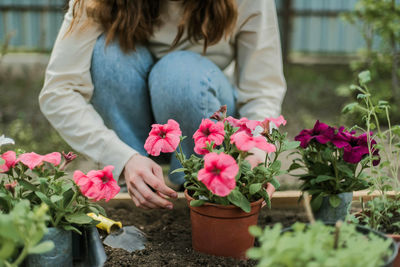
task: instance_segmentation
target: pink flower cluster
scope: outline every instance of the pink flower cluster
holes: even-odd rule
[[[74,172],[73,177],[74,181],[79,187],[83,195],[96,201],[104,199],[108,202],[111,199],[121,190],[117,183],[113,178],[112,172],[115,166],[107,166],[100,170],[95,170],[89,171],[86,175],[82,172],[78,170]]]
[[[41,166],[45,162],[51,163],[55,166],[59,165],[61,161],[61,154],[57,152],[50,153],[45,155],[40,155],[33,152],[21,154],[17,159],[15,151],[7,151],[0,156],[5,162],[3,165],[0,165],[0,173],[4,173],[7,172],[19,162],[20,162],[32,170],[36,167]]]
[[[220,120],[216,122],[209,119],[203,119],[198,129],[193,135],[195,145],[194,150],[198,155],[204,155],[204,168],[199,171],[198,176],[198,180],[204,183],[211,192],[219,196],[227,196],[236,186],[236,177],[239,167],[235,159],[231,156],[222,152],[218,154],[208,150],[207,147],[211,145],[214,148],[221,145],[224,141],[226,136],[225,127],[225,122],[229,123],[233,127],[238,128],[236,132],[230,136],[229,142],[237,147],[240,151],[249,151],[254,148],[258,148],[268,153],[275,152],[277,148],[272,144],[268,143],[266,137],[269,133],[269,127],[270,121],[278,127],[286,124],[286,120],[281,116],[277,118],[267,118],[261,122],[245,118],[237,119],[230,117],[224,118],[227,109],[222,109],[213,114],[212,118]],[[150,155],[157,156],[162,152],[173,152],[177,147],[179,143],[181,135],[181,131],[177,122],[173,120],[169,120],[167,124],[162,125],[154,123],[146,141],[144,147]],[[260,136],[254,136],[253,133],[258,125],[263,130]]]

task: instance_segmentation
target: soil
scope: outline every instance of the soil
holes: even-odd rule
[[[146,233],[148,241],[144,250],[129,253],[121,249],[115,249],[105,246],[105,250],[108,258],[105,266],[190,266],[255,266],[256,262],[251,260],[241,261],[233,259],[206,255],[192,250],[191,243],[191,236],[190,215],[188,206],[185,199],[179,199],[174,202],[174,208],[172,211],[168,210],[144,210],[136,208],[133,204],[121,203],[117,204],[112,207],[106,207],[107,215],[112,219],[121,221],[123,225],[134,225]],[[264,207],[260,214],[258,225],[263,226],[272,225],[278,222],[282,223],[286,227],[291,225],[297,221],[306,221],[306,217],[304,212],[297,210],[268,209]]]

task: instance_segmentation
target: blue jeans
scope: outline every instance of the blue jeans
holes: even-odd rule
[[[143,155],[148,155],[143,146],[153,123],[165,124],[169,118],[176,120],[180,125],[183,135],[188,137],[183,141],[182,146],[185,155],[190,156],[193,152],[194,144],[192,136],[197,129],[202,119],[210,116],[224,104],[228,105],[228,115],[235,114],[235,90],[221,70],[212,62],[206,58],[194,52],[184,51],[171,52],[156,62],[146,47],[138,46],[134,52],[124,53],[116,42],[106,46],[104,36],[100,36],[95,45],[92,57],[91,68],[91,74],[94,87],[94,91],[91,101],[94,107],[103,119],[106,126],[114,130],[121,140]],[[170,180],[177,184],[182,184],[184,180],[182,173],[169,175]],[[174,154],[171,159],[171,170],[181,167]]]

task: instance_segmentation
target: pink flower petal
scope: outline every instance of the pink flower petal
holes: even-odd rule
[[[280,127],[282,125],[286,125],[287,122],[281,114],[278,118],[272,118],[274,117],[267,118],[262,122],[268,121],[272,122],[277,126],[275,127]]]
[[[13,151],[8,151],[4,153],[0,156],[0,158],[1,158],[5,161],[4,164],[0,165],[0,173],[7,172],[8,172],[10,168],[14,167],[17,162],[16,155],[17,154]]]
[[[257,136],[259,137],[253,137],[253,139],[255,143],[255,147],[259,148],[260,149],[269,153],[275,152],[276,150],[276,149],[275,145],[268,143],[265,137],[261,136]]]
[[[61,160],[61,154],[58,152],[52,152],[54,153],[50,153],[43,156],[42,160],[50,163],[54,165],[54,166],[58,166],[60,164]]]
[[[18,161],[22,162],[25,165],[30,169],[32,170],[33,169],[37,166],[41,165],[43,161],[43,156],[35,153],[33,152],[29,153],[26,153],[22,154],[18,157]]]

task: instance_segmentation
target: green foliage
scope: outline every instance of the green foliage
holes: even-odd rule
[[[48,207],[44,204],[34,207],[32,211],[28,200],[22,200],[17,202],[11,211],[7,214],[0,213],[0,265],[4,264],[8,266],[19,266],[28,254],[38,254],[53,250],[54,244],[50,241],[40,242],[43,236],[47,231],[46,222],[50,219],[46,212],[47,212]]]
[[[356,230],[355,225],[347,224],[343,224],[335,235],[335,227],[327,226],[320,222],[308,226],[302,223],[297,223],[292,226],[292,231],[288,231],[282,232],[282,228],[281,224],[276,224],[272,227],[267,227],[263,231],[257,226],[253,226],[249,229],[251,234],[258,238],[261,247],[254,247],[247,251],[248,258],[259,260],[257,266],[264,267],[274,267],[278,266],[297,267],[315,267],[319,266],[332,267],[340,266],[347,267],[371,267],[382,266],[385,260],[391,253],[391,239],[384,239],[372,233],[366,236]],[[335,236],[338,237],[335,249]]]
[[[376,134],[368,139],[369,154],[368,161],[372,163],[376,158],[373,152],[371,140],[376,137],[384,145],[376,146],[380,151],[380,164],[371,167],[370,184],[371,182],[370,192],[376,191],[380,192],[380,196],[366,203],[363,207],[363,211],[360,216],[359,219],[362,224],[366,224],[372,228],[390,233],[400,233],[400,206],[399,198],[400,184],[398,179],[400,163],[399,161],[400,155],[400,125],[393,125],[390,116],[390,107],[387,101],[379,100],[374,100],[368,85],[372,79],[369,71],[364,71],[359,74],[359,84],[351,86],[352,90],[356,91],[362,96],[350,109],[344,110],[350,112],[361,112],[366,127],[357,127],[367,133],[374,129],[376,130]],[[379,118],[382,113],[385,117],[387,125],[387,129],[382,128]],[[395,198],[391,198],[387,196],[387,192],[392,190],[396,192]]]

